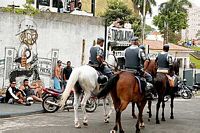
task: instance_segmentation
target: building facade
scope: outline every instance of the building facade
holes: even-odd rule
[[[196,34],[197,36],[198,31],[200,31],[200,7],[195,5],[196,4],[192,4],[192,8],[188,8],[188,25],[189,25],[186,29],[182,30],[182,40],[184,40],[184,41],[196,39],[197,38]]]

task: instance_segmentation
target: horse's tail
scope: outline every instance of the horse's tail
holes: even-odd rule
[[[61,98],[58,104],[59,104],[60,108],[62,109],[64,106],[66,101],[69,96],[75,85],[78,80],[79,74],[79,70],[81,69],[75,68],[72,72],[70,76],[68,82],[67,80],[67,84],[63,93],[62,94]]]
[[[100,98],[106,96],[115,86],[116,88],[116,84],[119,78],[119,74],[115,74],[117,75],[112,76],[108,81],[101,91],[99,91],[101,92],[97,94],[97,98]]]

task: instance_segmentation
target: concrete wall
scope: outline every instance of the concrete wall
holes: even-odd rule
[[[20,43],[18,38],[16,35],[18,32],[19,25],[22,20],[27,19],[31,19],[37,24],[37,28],[38,36],[37,45],[38,53],[39,57],[51,58],[51,48],[59,49],[59,59],[65,62],[68,60],[71,60],[74,66],[79,66],[81,62],[82,40],[84,39],[86,40],[85,57],[85,62],[89,61],[88,60],[89,52],[88,54],[89,49],[92,45],[94,40],[98,37],[104,37],[105,30],[102,18],[79,16],[67,14],[47,13],[42,13],[36,16],[32,17],[22,15],[18,15],[9,13],[4,13],[0,12],[0,59],[4,58],[5,47],[11,46],[12,47],[18,48]]]
[[[68,14],[46,13],[42,13],[38,15],[33,17],[21,15],[10,13],[4,13],[0,12],[0,60],[5,58],[5,47],[13,47],[17,50],[20,45],[19,37],[15,35],[19,32],[20,23],[24,20],[31,20],[36,23],[37,27],[37,31],[38,35],[37,44],[38,57],[46,58],[51,59],[52,49],[59,49],[59,55],[58,59],[62,60],[65,64],[69,60],[71,61],[73,66],[76,67],[81,65],[82,47],[83,39],[85,39],[85,46],[84,63],[87,63],[89,58],[89,49],[93,44],[94,40],[98,37],[104,37],[105,31],[104,22],[102,18],[83,16],[72,15]],[[50,87],[48,80],[49,76],[43,76],[46,85]],[[0,86],[2,86],[3,81],[3,77],[1,75],[0,80],[1,81]],[[35,50],[36,45],[32,46]]]

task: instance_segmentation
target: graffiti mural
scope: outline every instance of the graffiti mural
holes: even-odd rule
[[[17,34],[18,38],[19,36],[20,45],[17,51],[16,57],[14,59],[15,64],[16,64],[12,71],[11,71],[9,76],[9,80],[13,80],[17,78],[16,77],[24,76],[29,77],[33,76],[33,80],[39,80],[40,78],[38,70],[38,64],[37,66],[38,59],[37,48],[37,44],[36,42],[38,38],[37,27],[36,23],[31,20],[27,19],[24,20],[23,19],[19,25],[19,30]]]

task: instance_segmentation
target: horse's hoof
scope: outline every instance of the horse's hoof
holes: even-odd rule
[[[132,115],[133,119],[137,119],[137,116],[136,115]]]
[[[170,119],[174,119],[174,116],[170,116]]]
[[[84,127],[85,126],[88,126],[88,123],[83,122]]]
[[[105,119],[104,121],[105,123],[109,123],[109,119]]]
[[[116,131],[115,130],[111,130],[110,133],[116,133]]]
[[[148,119],[149,123],[151,119],[149,117]]]
[[[120,133],[124,133],[124,131],[122,130],[120,130]]]
[[[140,133],[140,130],[136,130],[136,133]]]
[[[145,128],[144,122],[142,123],[140,123],[140,128]]]
[[[166,121],[165,118],[162,118],[161,121]]]
[[[81,127],[80,123],[76,122],[78,123],[75,123],[75,128],[81,128]]]
[[[158,120],[156,120],[156,124],[160,124],[160,121]]]

